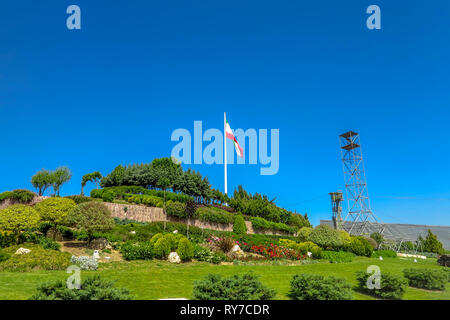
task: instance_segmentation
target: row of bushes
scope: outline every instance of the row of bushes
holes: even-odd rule
[[[137,195],[156,197],[163,199],[174,201],[183,202],[183,203],[193,199],[192,197],[182,194],[178,194],[173,192],[158,190],[150,190],[142,187],[136,186],[118,186],[114,187],[108,187],[101,189],[96,189],[92,190],[90,194],[92,198],[97,198],[105,200],[103,201],[111,202],[117,199],[122,199],[127,201],[130,196]]]
[[[283,223],[269,221],[263,218],[259,217],[250,217],[249,219],[252,223],[252,225],[253,229],[258,230],[264,230],[279,231],[289,233],[295,233],[295,228],[289,226]]]
[[[35,196],[35,193],[32,192],[28,190],[22,189],[15,189],[17,190],[2,192],[4,193],[0,193],[0,202],[5,201],[3,200],[9,199],[14,200],[20,203],[26,204],[31,202]]]
[[[187,238],[182,235],[169,233],[164,235],[161,232],[153,236],[150,241],[142,242],[133,242],[129,241],[123,244],[120,249],[123,256],[126,260],[149,260],[154,258],[165,259],[172,252],[176,251],[182,261],[190,261],[194,256],[194,249],[192,243]]]

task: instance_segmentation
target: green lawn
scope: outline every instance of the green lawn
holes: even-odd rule
[[[331,264],[324,262],[308,265],[288,266],[260,265],[254,266],[214,265],[196,262],[174,265],[164,261],[149,261],[113,262],[101,265],[98,271],[82,271],[82,276],[99,273],[105,278],[117,281],[117,285],[128,288],[137,299],[153,299],[183,297],[192,299],[192,285],[194,280],[201,279],[208,273],[215,273],[225,275],[240,274],[250,271],[261,276],[261,281],[278,292],[277,299],[288,299],[289,284],[293,275],[299,273],[312,273],[342,277],[356,285],[355,272],[366,269],[370,265],[378,265],[381,270],[401,275],[403,269],[411,267],[432,268],[441,268],[436,263],[436,259],[429,259],[415,263],[410,260],[405,260],[398,258],[387,258],[382,261],[374,258],[365,258],[359,257],[350,263]],[[43,282],[56,279],[66,279],[69,275],[63,271],[36,271],[27,273],[11,272],[0,272],[0,299],[26,299],[33,294],[37,285]],[[450,300],[450,285],[447,284],[446,292],[432,291],[410,288],[409,287],[403,299],[430,299],[434,300],[441,299]],[[374,299],[369,296],[354,292],[354,299]]]

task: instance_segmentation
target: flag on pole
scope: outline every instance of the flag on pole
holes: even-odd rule
[[[243,150],[239,144],[238,143],[228,122],[227,120],[226,122],[226,138],[231,139],[234,143],[235,149],[237,153],[238,156],[242,158],[243,156]]]

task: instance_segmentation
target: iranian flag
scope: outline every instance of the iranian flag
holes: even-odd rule
[[[226,138],[231,139],[233,142],[238,156],[242,158],[243,156],[243,150],[239,144],[238,143],[228,122],[227,120],[226,122]]]

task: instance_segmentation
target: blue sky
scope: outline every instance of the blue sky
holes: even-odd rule
[[[66,165],[73,171],[73,179],[61,189],[64,195],[79,193],[82,174],[98,170],[107,175],[117,164],[148,162],[156,157],[169,156],[175,143],[170,141],[171,132],[179,127],[193,130],[193,120],[203,120],[203,128],[221,128],[225,110],[232,128],[280,129],[280,169],[276,176],[260,176],[258,165],[235,165],[228,168],[229,190],[241,183],[248,190],[276,197],[278,205],[308,214],[314,224],[332,215],[328,192],[343,188],[338,135],[349,130],[360,132],[373,211],[384,221],[439,225],[450,225],[450,144],[449,140],[450,64],[450,2],[437,0],[431,4],[421,1],[176,1],[18,1],[0,3],[0,103],[1,127],[0,191],[31,187],[30,178],[36,171]],[[208,176],[214,187],[223,188],[223,166],[194,165],[194,169]],[[82,30],[69,31],[66,27],[66,7],[72,4],[81,6]],[[381,7],[382,30],[367,30],[365,9],[373,3]],[[385,197],[410,197],[414,199],[394,199]]]

